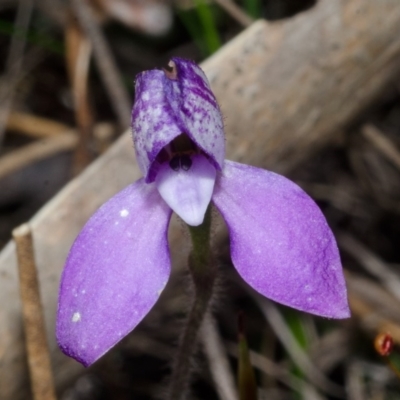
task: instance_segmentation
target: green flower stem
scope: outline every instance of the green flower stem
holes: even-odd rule
[[[183,400],[187,399],[187,392],[189,387],[193,354],[196,349],[198,334],[212,297],[213,290],[216,274],[216,266],[214,262],[210,245],[211,225],[211,211],[209,207],[206,213],[203,223],[197,227],[188,226],[190,233],[193,247],[189,257],[189,269],[193,280],[194,288],[194,296],[191,307],[185,326],[176,358],[174,364],[169,386],[168,397],[169,400]]]

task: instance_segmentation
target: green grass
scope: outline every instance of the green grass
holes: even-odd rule
[[[178,15],[190,35],[204,56],[208,56],[212,54],[221,47],[221,40],[218,32],[215,13],[213,7],[205,3],[204,0],[194,0],[195,5],[194,10],[185,11],[181,10],[178,10]]]
[[[261,18],[262,16],[262,7],[261,0],[243,0],[243,7],[247,13],[248,14],[252,17],[256,19]]]
[[[64,47],[63,43],[52,38],[36,30],[31,29],[27,31],[21,30],[16,29],[12,23],[6,20],[0,19],[0,33],[9,36],[15,36],[21,38],[25,38],[26,41],[32,44],[36,45],[54,53],[61,55],[64,55]]]

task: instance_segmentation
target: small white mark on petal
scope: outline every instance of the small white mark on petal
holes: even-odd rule
[[[144,91],[142,94],[142,99],[146,101],[148,101],[150,99],[150,95],[148,91]]]
[[[129,211],[126,209],[124,209],[120,211],[120,216],[123,217],[123,218],[128,216],[129,215]]]
[[[75,323],[81,320],[81,314],[79,312],[76,312],[73,314],[72,321],[73,322]]]

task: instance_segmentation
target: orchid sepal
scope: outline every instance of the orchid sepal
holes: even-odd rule
[[[234,265],[244,280],[257,291],[266,297],[288,306],[314,314],[330,318],[346,318],[350,316],[347,298],[347,293],[338,248],[331,230],[318,206],[302,189],[287,178],[269,171],[225,160],[224,172],[217,179],[213,197],[214,203],[224,218],[229,230],[231,247],[231,256]]]
[[[154,184],[148,185],[141,179],[120,192],[103,205],[87,222],[72,246],[62,275],[59,296],[56,329],[57,341],[63,352],[79,361],[85,366],[89,366],[131,331],[142,320],[158,299],[168,280],[170,272],[170,261],[167,232],[171,211],[160,196]]]
[[[222,170],[225,153],[225,142],[222,117],[218,103],[210,88],[207,78],[199,66],[193,62],[179,58],[172,58],[171,63],[174,73],[174,78],[167,72],[160,70],[144,71],[136,77],[135,102],[132,112],[132,129],[137,159],[145,180],[149,183],[154,181],[160,167],[160,163],[157,157],[163,148],[179,135],[184,134],[188,135],[200,151],[206,154],[216,170]]]

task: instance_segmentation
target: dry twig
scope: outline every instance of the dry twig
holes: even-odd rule
[[[64,26],[66,22],[67,16],[67,8],[64,1],[60,0],[37,0],[37,5],[40,10],[47,16],[60,26]]]
[[[268,358],[263,355],[249,349],[251,364],[265,374],[278,380],[293,390],[297,392],[303,393],[305,389],[303,388],[311,386],[306,382],[299,378],[284,367],[272,361]],[[237,343],[231,342],[226,342],[226,347],[229,354],[235,357],[238,357],[238,348]]]
[[[373,281],[353,272],[345,271],[346,281],[351,300],[352,296],[358,297],[370,307],[379,311],[380,316],[391,320],[400,325],[400,317],[399,313],[400,305],[400,301],[391,294],[389,293],[378,284]]]
[[[390,332],[391,335],[396,343],[400,345],[400,325],[393,321],[382,316],[379,308],[375,309],[368,304],[357,295],[352,294],[348,297],[353,315],[358,317],[361,323],[361,327],[367,331],[374,336],[380,332]],[[371,347],[372,345],[372,339],[371,341]]]
[[[343,179],[340,183],[335,185],[329,184],[325,184],[310,182],[303,182],[295,181],[301,187],[312,197],[317,200],[328,201],[337,209],[353,216],[362,217],[365,215],[366,211],[361,199],[360,198],[359,188],[353,180],[347,182]]]
[[[33,138],[43,138],[60,134],[65,133],[72,130],[69,126],[46,118],[40,117],[30,114],[18,112],[11,112],[7,121],[6,128],[8,130],[16,131],[17,132]]]
[[[213,1],[222,7],[222,8],[236,20],[244,27],[248,27],[249,26],[254,22],[254,19],[252,18],[246,13],[236,4],[231,0],[215,0]]]
[[[78,139],[76,135],[69,133],[64,133],[51,138],[44,139],[25,146],[3,156],[0,160],[0,179],[18,170],[31,164],[32,163],[61,152],[71,150],[76,146]]]
[[[14,90],[20,78],[23,61],[23,56],[25,48],[25,36],[21,38],[19,35],[13,35],[8,56],[6,63],[6,72],[2,79],[2,83],[0,86],[0,103],[2,107],[0,110],[0,146],[4,137],[4,129],[7,118],[13,102],[14,94]],[[25,34],[28,28],[32,12],[33,4],[32,0],[20,0],[16,20],[14,25],[16,30]]]
[[[225,350],[217,329],[215,321],[211,315],[207,315],[203,323],[201,331],[201,339],[210,368],[213,380],[220,399],[223,400],[235,400],[239,398],[235,387],[234,381]]]
[[[92,137],[94,120],[89,99],[88,80],[91,55],[92,55],[92,46],[91,42],[84,33],[74,17],[71,14],[65,29],[66,54],[68,71],[73,93],[75,118],[79,131],[79,142],[74,153],[73,168],[73,174],[75,175],[81,171],[90,162],[93,157],[92,151],[90,151],[90,145]]]
[[[33,244],[31,230],[29,224],[24,224],[13,230],[14,240],[16,244],[19,272],[20,289],[22,304],[29,369],[34,400],[56,400],[51,367],[49,350],[46,337],[43,312],[40,299],[40,294],[35,262],[34,257]]]
[[[400,277],[390,269],[388,265],[365,246],[354,237],[347,233],[343,232],[337,235],[338,244],[347,252],[353,256],[360,264],[363,267],[371,274],[378,278],[389,291],[400,300]]]
[[[386,157],[390,161],[398,168],[400,169],[400,151],[396,147],[392,141],[382,133],[379,129],[372,125],[368,124],[362,127],[362,132],[363,136],[370,141],[382,155]]]
[[[329,332],[318,339],[319,340],[312,344],[310,350],[311,359],[315,362],[316,365],[321,371],[328,372],[334,368],[347,357],[351,349],[350,334],[348,329],[339,328]]]
[[[344,390],[338,385],[330,381],[321,371],[317,369],[308,356],[303,350],[298,343],[275,305],[270,301],[261,297],[254,293],[253,296],[270,325],[281,342],[284,346],[286,350],[291,356],[293,360],[301,369],[311,382],[319,388],[337,397],[344,398]]]
[[[125,129],[130,125],[131,102],[128,94],[122,83],[114,58],[102,31],[97,23],[90,7],[85,1],[79,0],[71,0],[75,12],[82,28],[93,45],[94,57],[97,64],[106,89],[109,95],[111,104],[118,118],[121,127]]]
[[[347,369],[346,374],[348,397],[349,400],[362,400],[366,398],[365,393],[362,374],[362,369],[359,364],[360,363],[354,362],[350,362]]]

